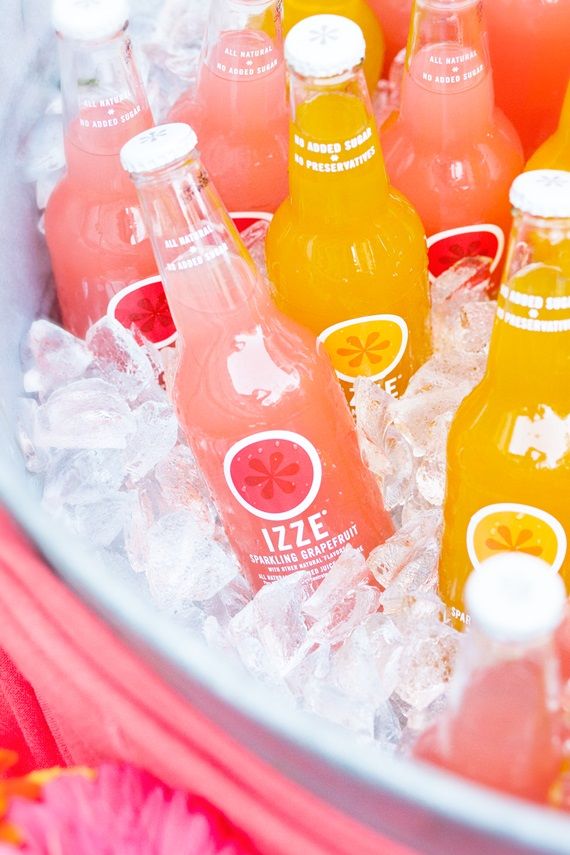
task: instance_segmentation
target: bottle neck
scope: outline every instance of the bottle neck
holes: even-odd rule
[[[255,83],[270,77],[279,67],[283,67],[282,0],[213,0],[203,42],[198,85],[199,90],[207,86],[212,75],[219,80],[232,82]]]
[[[291,71],[290,78],[291,117],[290,138],[290,201],[298,216],[318,221],[321,226],[342,226],[350,218],[362,219],[376,210],[382,199],[388,192],[387,176],[371,103],[363,71],[359,68],[335,78],[322,79],[303,77]]]
[[[515,213],[503,283],[500,290],[496,320],[492,336],[486,377],[494,391],[511,400],[516,397],[530,405],[553,403],[558,395],[559,409],[564,407],[570,370],[570,219],[543,219],[519,212]],[[566,403],[566,412],[559,412],[560,417],[568,415],[569,408]]]
[[[144,217],[175,324],[186,345],[199,349],[204,338],[211,337],[213,329],[227,322],[230,315],[254,315],[254,296],[262,290],[257,271],[222,202],[195,154],[188,158],[163,170],[134,177]]]
[[[481,631],[477,626],[472,625],[458,659],[449,695],[449,708],[452,715],[460,711],[464,703],[468,703],[470,690],[478,691],[480,681],[485,681],[486,676],[496,679],[498,685],[508,672],[523,666],[527,680],[533,678],[535,686],[529,686],[531,697],[536,686],[542,690],[545,709],[555,712],[560,707],[561,685],[560,670],[553,635],[529,642],[507,642],[494,640]]]
[[[421,139],[432,138],[445,148],[462,140],[469,140],[480,135],[492,124],[495,100],[487,37],[483,19],[482,0],[415,0],[412,17],[401,96],[400,119],[421,135]]]
[[[128,192],[132,196],[132,185],[120,166],[119,155],[122,146],[132,137],[154,125],[144,88],[133,55],[132,44],[127,34],[122,31],[110,39],[99,42],[80,42],[61,38],[59,44],[62,92],[64,112],[66,158],[69,178],[81,181],[82,192],[88,196],[92,191],[98,195]]]

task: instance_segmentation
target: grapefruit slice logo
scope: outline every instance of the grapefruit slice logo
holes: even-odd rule
[[[129,330],[134,325],[148,341],[160,348],[167,346],[176,339],[176,330],[166,298],[162,282],[159,276],[153,276],[133,284],[115,294],[108,305],[107,314],[117,320]]]
[[[251,513],[260,518],[271,520],[286,520],[302,514],[314,501],[320,489],[322,478],[322,465],[316,449],[305,437],[291,431],[267,431],[252,435],[234,444],[227,453],[224,460],[224,474],[230,490],[237,501]]]
[[[565,559],[567,550],[567,538],[564,529],[558,520],[546,512],[528,505],[509,503],[502,503],[488,506],[477,512],[470,521],[467,532],[467,543],[468,553],[473,566],[477,566],[491,556],[507,552],[517,552],[535,556],[550,564],[555,571],[559,571]]]
[[[480,257],[489,259],[491,274],[496,269],[503,255],[505,244],[505,238],[502,229],[493,224],[480,224],[440,232],[428,238],[429,273],[432,277],[436,278],[458,262],[466,258]]]
[[[368,376],[374,381],[383,380],[397,367],[405,353],[409,336],[407,325],[403,319],[395,315],[372,315],[342,322],[328,328],[318,337],[331,357],[338,377],[351,384],[357,376]]]

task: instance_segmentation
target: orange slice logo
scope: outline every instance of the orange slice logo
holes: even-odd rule
[[[400,363],[405,352],[409,337],[407,324],[400,316],[387,314],[369,316],[345,321],[330,327],[320,334],[319,338],[330,356],[338,377],[351,384],[357,376],[366,376],[376,381],[386,378]]]
[[[551,565],[557,573],[560,569],[566,556],[567,548],[567,538],[564,529],[558,520],[544,511],[527,505],[508,503],[489,505],[477,512],[470,521],[467,533],[467,545],[469,556],[473,566],[477,566],[491,556],[507,552],[519,552],[537,557]]]

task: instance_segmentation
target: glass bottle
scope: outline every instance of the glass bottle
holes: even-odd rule
[[[462,403],[452,424],[449,438],[444,532],[439,574],[440,593],[458,628],[468,621],[462,594],[471,568],[493,554],[511,550],[540,557],[561,574],[570,591],[570,559],[566,545],[570,529],[570,286],[570,172],[542,170],[519,175],[510,192],[515,215],[504,281],[501,286],[487,369],[483,380]]]
[[[361,30],[350,19],[326,14],[305,19],[290,31],[285,43],[289,69],[292,116],[290,139],[289,197],[275,214],[267,236],[268,275],[275,287],[276,300],[285,313],[311,329],[323,341],[350,401],[355,377],[369,376],[395,396],[403,394],[409,379],[431,353],[426,245],[420,220],[409,202],[388,183],[376,127],[362,68],[365,45]]]
[[[557,129],[554,134],[543,143],[529,160],[526,167],[527,171],[539,169],[553,169],[570,171],[570,79],[569,81]]]
[[[123,148],[122,163],[133,176],[179,335],[180,360],[175,385],[175,399],[179,418],[211,490],[240,564],[255,589],[293,572],[306,569],[319,580],[349,543],[366,554],[393,532],[392,521],[384,509],[376,483],[360,456],[354,424],[326,354],[317,344],[313,335],[277,311],[266,285],[257,272],[196,152],[196,137],[187,124],[168,124],[138,136]]]
[[[394,186],[407,196],[418,210],[428,237],[431,273],[435,277],[462,258],[480,256],[487,260],[498,284],[502,256],[511,221],[508,193],[511,183],[523,167],[522,148],[515,130],[495,104],[493,82],[482,10],[482,0],[416,0],[413,10],[398,118],[385,124],[381,136],[388,174]]]
[[[196,89],[183,94],[171,110],[169,118],[171,122],[188,122],[198,134],[203,162],[229,211],[245,219],[243,215],[252,212],[273,213],[287,194],[287,161],[288,115],[281,23],[282,0],[213,0],[204,40]]]
[[[364,72],[370,93],[373,93],[380,77],[384,63],[385,53],[385,44],[381,25],[365,0],[284,0],[284,26],[286,35],[297,23],[306,18],[320,14],[333,14],[348,18],[356,23],[362,30],[366,44],[366,52],[364,62]]]
[[[466,596],[472,623],[459,656],[449,694],[448,707],[435,725],[420,737],[414,751],[416,757],[438,765],[477,782],[517,797],[544,803],[562,765],[562,739],[563,731],[560,671],[554,636],[563,618],[566,596],[561,578],[540,559],[524,553],[508,552],[487,559],[472,574],[467,585]]]
[[[93,0],[87,5],[81,0],[56,0],[53,11],[53,20],[58,35],[65,131],[66,174],[49,199],[45,219],[46,237],[51,257],[63,322],[66,328],[76,335],[83,336],[90,325],[109,312],[128,327],[134,323],[156,345],[170,343],[175,333],[149,241],[141,219],[136,193],[121,167],[119,153],[123,144],[134,135],[154,125],[127,31],[128,6],[124,0]]]

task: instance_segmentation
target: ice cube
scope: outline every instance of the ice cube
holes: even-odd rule
[[[69,505],[90,504],[104,499],[108,494],[117,492],[121,486],[125,477],[122,451],[115,449],[90,449],[77,452],[65,452],[53,457],[46,475],[44,487],[43,502],[45,506],[55,509],[65,504]]]
[[[155,522],[149,532],[147,572],[151,594],[162,609],[171,610],[179,603],[208,600],[229,583],[239,572],[234,557],[211,538],[211,533],[189,512],[181,510],[164,516]]]
[[[38,410],[36,440],[37,446],[66,449],[126,448],[127,439],[135,430],[136,422],[127,403],[113,385],[98,378],[91,378],[74,382],[55,391]]]
[[[254,661],[256,669],[272,675],[277,682],[307,653],[307,630],[301,608],[312,592],[312,584],[310,572],[300,571],[263,587],[245,609],[233,619],[230,625],[230,633],[245,664]]]
[[[385,588],[390,585],[410,562],[422,557],[426,549],[430,550],[429,561],[431,565],[433,554],[438,552],[442,521],[441,511],[431,510],[420,513],[411,519],[383,544],[370,553],[367,564],[370,572],[377,580],[381,587]]]
[[[269,227],[269,222],[265,220],[259,220],[241,233],[241,238],[244,243],[262,276],[267,277],[267,272],[265,248],[266,238]]]
[[[77,534],[93,545],[103,547],[109,546],[119,535],[130,512],[132,498],[130,494],[125,492],[107,495],[105,499],[89,504],[81,504],[73,506],[66,505],[58,512],[74,529]]]
[[[20,398],[17,403],[17,415],[16,436],[27,470],[35,474],[43,474],[47,469],[50,462],[50,455],[47,449],[39,447],[37,443],[37,417],[39,406],[33,398]]]
[[[374,738],[377,744],[385,750],[393,753],[399,749],[402,737],[402,724],[392,704],[388,701],[385,701],[378,706],[375,713],[374,728]]]
[[[477,300],[484,299],[489,286],[490,274],[490,262],[486,257],[473,256],[459,260],[440,275],[432,285],[432,298],[435,305],[451,301],[465,302],[469,300]]]
[[[144,348],[138,344],[130,331],[126,329],[117,321],[112,318],[105,316],[89,329],[86,336],[86,343],[94,359],[94,368],[104,380],[114,385],[123,396],[132,401],[138,398],[148,386],[159,384],[155,366]]]
[[[425,634],[418,633],[415,637],[412,633],[408,633],[408,641],[402,657],[401,678],[395,693],[413,708],[420,711],[426,710],[433,702],[447,691],[449,681],[452,674],[459,641],[459,634],[450,627],[434,620],[432,629]]]
[[[327,642],[334,645],[346,640],[351,634],[368,616],[377,612],[380,607],[380,590],[366,585],[361,585],[354,590],[350,592],[330,608],[329,612],[314,624],[309,631],[309,639],[314,642]]]
[[[92,356],[84,343],[57,325],[42,319],[33,323],[22,347],[22,359],[24,370],[24,387],[26,392],[39,394],[43,397],[53,390],[82,377],[92,361]]]
[[[178,423],[171,407],[167,402],[147,401],[137,408],[133,414],[136,421],[136,427],[129,440],[125,455],[125,471],[131,483],[135,483],[145,476],[171,452],[176,443],[178,435]]]
[[[303,613],[316,621],[328,621],[334,609],[350,595],[354,593],[357,586],[369,578],[365,560],[361,552],[348,545],[312,595],[303,606]]]

